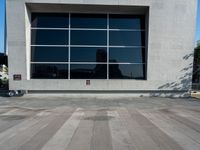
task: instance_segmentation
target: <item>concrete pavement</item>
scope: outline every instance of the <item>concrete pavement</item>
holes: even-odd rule
[[[29,96],[14,98],[0,98],[0,150],[185,150],[200,150],[200,101],[193,99],[181,99],[159,98],[106,98],[73,98],[57,95],[47,95],[43,96],[33,95],[27,95]]]

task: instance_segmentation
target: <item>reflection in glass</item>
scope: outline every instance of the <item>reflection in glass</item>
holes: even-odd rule
[[[68,65],[66,64],[32,64],[31,67],[31,76],[32,74],[31,78],[34,79],[67,79],[68,77]]]
[[[68,13],[32,13],[31,24],[31,60],[33,64],[31,66],[32,78],[37,79],[68,79],[68,70],[70,67],[69,74],[71,75],[71,79],[107,79],[108,74],[110,79],[146,79],[146,68],[144,64],[146,63],[145,38],[145,16],[139,15],[115,14],[90,14]],[[71,27],[70,36],[68,31],[69,26]],[[45,62],[49,64],[37,64],[41,62]],[[57,64],[61,62],[66,63],[66,64]],[[106,30],[108,26],[110,30]],[[71,24],[69,25],[69,19]],[[68,56],[69,52],[71,56]],[[69,50],[68,45],[70,45]]]
[[[127,15],[125,15],[113,14],[108,16],[110,16],[110,17],[109,21],[110,29],[136,29],[138,30],[145,29],[145,21],[144,16]]]
[[[31,25],[32,27],[49,28],[68,28],[69,24],[69,14],[52,13],[32,13]]]
[[[110,64],[109,67],[109,78],[112,79],[145,79],[144,67],[146,67],[142,64],[137,65],[139,64]]]
[[[145,61],[145,57],[144,59],[145,53],[145,49],[141,48],[110,48],[109,50],[110,54],[109,55],[110,59],[109,57],[110,62],[114,62],[112,61],[115,60],[120,63],[144,63]]]
[[[71,62],[107,62],[107,52],[106,48],[96,47],[72,47],[71,50]]]
[[[64,45],[68,44],[68,30],[40,30],[32,29],[31,44],[34,45]]]
[[[31,61],[34,62],[64,62],[68,61],[68,48],[66,47],[44,47],[36,46],[38,47],[32,46],[31,49]]]
[[[74,28],[91,28],[102,29],[106,29],[107,27],[107,15],[101,14],[71,14],[71,27]]]
[[[70,72],[71,77],[69,78],[74,79],[106,79],[107,77],[107,65],[105,64],[91,64],[93,65],[87,64],[79,64],[77,65],[72,65],[70,66],[71,74]]]
[[[107,32],[105,31],[89,30],[72,30],[71,33],[71,45],[107,45]]]
[[[110,45],[115,46],[144,46],[145,38],[144,32],[138,31],[110,31]]]

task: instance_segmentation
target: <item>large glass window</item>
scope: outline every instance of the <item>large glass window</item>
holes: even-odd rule
[[[31,77],[34,79],[146,79],[146,64],[145,33],[146,32],[145,25],[145,18],[143,15],[117,14],[100,14],[60,13],[33,13],[31,21]]]
[[[102,29],[106,29],[107,27],[107,15],[101,14],[71,14],[71,28],[87,28]]]
[[[110,64],[109,67],[109,78],[112,79],[144,79],[145,74],[144,73],[144,68],[145,66],[141,64]]]
[[[145,23],[144,16],[127,15],[119,15],[119,14],[117,15],[113,14],[115,15],[110,15],[109,20],[110,29],[125,29],[138,30],[145,29]]]
[[[37,28],[68,28],[69,24],[69,14],[62,14],[56,13],[58,14],[54,13],[53,14],[51,13],[33,13],[32,15],[31,26]]]
[[[68,65],[60,64],[32,64],[31,69],[32,72],[31,77],[34,79],[68,79]]]
[[[107,48],[103,47],[71,47],[71,62],[105,62],[106,64],[107,60]]]
[[[77,65],[72,64],[70,68],[71,70],[71,79],[107,79],[107,65],[105,64],[75,64]]]
[[[144,32],[142,31],[110,31],[110,45],[113,46],[143,46],[144,44]]]
[[[145,58],[144,53],[145,55],[145,49],[143,48],[121,48],[117,47],[119,48],[110,48],[109,51],[110,52],[109,56],[109,60],[112,64],[112,62],[127,63],[141,63],[145,62]]]
[[[68,47],[56,47],[40,46],[32,46],[31,49],[31,61],[34,62],[64,62],[68,61]]]
[[[68,30],[51,30],[41,29],[43,30],[39,29],[32,29],[32,36],[31,41],[32,45],[64,45],[68,44]]]
[[[106,31],[90,30],[72,30],[71,33],[71,45],[107,45],[107,33]]]

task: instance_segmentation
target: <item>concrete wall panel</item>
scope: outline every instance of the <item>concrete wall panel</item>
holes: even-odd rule
[[[197,0],[7,0],[7,21],[9,65],[10,89],[15,90],[19,89],[30,90],[64,90],[68,91],[72,90],[101,91],[150,91],[164,91],[168,90],[175,91],[189,91],[191,87],[192,73],[193,57],[194,41],[197,7]],[[147,80],[143,81],[137,80],[91,80],[91,85],[86,87],[85,80],[35,80],[29,79],[29,63],[28,58],[30,49],[28,49],[29,44],[27,35],[28,30],[27,26],[26,5],[30,11],[48,11],[52,10],[56,11],[63,10],[68,11],[78,7],[83,9],[83,4],[89,11],[91,8],[101,11],[99,5],[104,8],[104,7],[113,11],[122,11],[124,6],[128,6],[126,10],[131,11],[135,9],[134,6],[149,6],[149,12],[148,55]],[[12,76],[15,74],[22,74],[22,81],[13,81]],[[43,4],[55,4],[47,7]],[[33,5],[37,3],[39,5]]]

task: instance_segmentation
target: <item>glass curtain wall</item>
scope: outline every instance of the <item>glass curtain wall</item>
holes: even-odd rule
[[[41,13],[32,13],[31,32],[31,78],[34,79],[146,79],[146,63],[145,40],[145,17],[141,15],[131,15],[109,14],[81,14],[73,13],[69,14]]]

